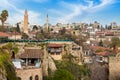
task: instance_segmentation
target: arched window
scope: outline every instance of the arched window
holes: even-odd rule
[[[19,76],[18,79],[18,80],[22,80]]]
[[[37,74],[35,77],[35,80],[39,80],[39,78]]]
[[[32,80],[32,76],[30,76],[29,80]]]

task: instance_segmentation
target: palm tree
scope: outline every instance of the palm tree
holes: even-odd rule
[[[3,10],[1,14],[0,15],[0,19],[2,23],[2,30],[4,30],[3,27],[4,29],[4,24],[7,19],[8,15],[8,11],[7,10]]]

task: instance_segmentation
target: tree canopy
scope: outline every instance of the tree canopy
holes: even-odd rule
[[[7,19],[8,15],[8,11],[6,10],[2,10],[2,13],[0,15],[0,19],[2,24],[2,28],[0,29],[5,30],[3,29],[4,27],[4,23]]]
[[[17,80],[17,76],[16,75],[15,70],[12,63],[10,59],[11,59],[9,52],[5,49],[1,48],[0,49],[0,70],[1,68],[0,73],[2,73],[2,77],[3,75],[6,79],[7,77],[7,80]]]
[[[55,61],[57,69],[59,70],[60,69],[64,69],[68,71],[74,76],[74,80],[80,80],[82,78],[88,78],[90,74],[90,70],[85,67],[87,66],[83,65],[79,65],[75,63],[74,63],[73,59],[76,58],[72,56],[68,54],[67,55],[66,54],[63,60],[64,61]]]
[[[64,69],[59,69],[57,70],[56,70],[54,75],[53,76],[53,80],[74,80],[74,76],[68,71]]]
[[[29,37],[26,33],[22,33],[22,39],[28,39]]]
[[[20,33],[20,30],[19,23],[17,23],[16,31]]]
[[[33,31],[38,30],[38,28],[35,24],[32,29]]]

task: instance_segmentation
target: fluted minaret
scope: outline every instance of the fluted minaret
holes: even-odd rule
[[[27,10],[25,10],[24,19],[24,33],[28,34],[28,14]]]
[[[48,23],[49,25],[48,15],[47,13],[46,20],[46,28],[49,33],[49,26]]]

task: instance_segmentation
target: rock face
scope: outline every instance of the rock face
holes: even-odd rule
[[[120,57],[110,57],[109,60],[109,80],[120,80]]]
[[[108,70],[109,72],[108,65],[106,64],[99,63],[95,61],[91,64],[88,64],[88,68],[90,69],[91,73],[90,79],[88,80],[109,80],[108,77],[109,79],[109,75]]]
[[[55,64],[51,56],[49,54],[48,59],[48,66],[53,73],[56,69],[57,69]]]
[[[5,76],[5,72],[0,68],[0,80],[7,80]]]
[[[43,76],[48,76],[48,60],[47,59],[43,59],[42,70],[43,70],[42,73],[43,71]]]
[[[44,60],[43,61],[43,74],[44,76],[48,76],[48,68],[54,73],[55,70],[57,69],[55,64],[51,56],[49,55],[48,54],[48,58]]]
[[[53,73],[56,69],[56,66],[51,56],[47,53],[46,48],[46,46],[44,46],[44,54],[42,68],[43,66],[43,76],[48,76],[48,67]]]

